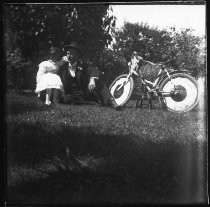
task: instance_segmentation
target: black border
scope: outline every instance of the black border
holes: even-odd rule
[[[159,1],[135,1],[131,2],[103,1],[88,1],[84,2],[80,0],[68,1],[55,1],[45,2],[37,0],[38,1],[32,1],[30,0],[25,2],[11,1],[2,1],[1,6],[1,11],[2,29],[4,32],[4,20],[3,22],[4,13],[3,9],[4,5],[15,4],[26,4],[30,3],[37,4],[82,4],[80,5],[87,4],[92,4],[119,5],[206,5],[206,36],[207,34],[207,17],[208,11],[207,13],[208,2],[210,2],[210,1],[200,0],[177,0],[169,1],[165,0]],[[4,59],[4,54],[0,57],[2,57],[1,63],[2,67],[3,76],[1,75],[2,80],[1,81],[2,86],[1,91],[2,91],[1,95],[3,96],[0,102],[4,105],[1,109],[1,113],[3,118],[2,129],[3,127],[3,139],[1,139],[1,144],[0,142],[1,150],[1,157],[4,160],[0,162],[1,164],[1,174],[3,179],[0,180],[1,188],[0,190],[1,194],[1,199],[3,198],[0,203],[0,206],[57,206],[59,204],[41,204],[37,205],[31,204],[15,204],[9,203],[11,204],[7,205],[7,151],[6,128],[5,115],[6,117],[5,103],[6,105],[5,100],[6,82],[4,78],[3,78],[6,72],[4,69],[5,64]],[[2,48],[1,52],[5,53],[3,43],[4,45],[3,37],[4,39],[4,33],[2,33],[3,38],[1,40]],[[110,204],[110,206],[125,206],[122,204]],[[65,205],[60,205],[59,206],[71,206],[72,204],[67,205],[63,204]],[[99,205],[101,204],[97,204],[97,206]]]

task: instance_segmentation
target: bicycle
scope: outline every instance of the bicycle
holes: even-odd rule
[[[166,65],[169,61],[165,62],[155,63],[145,60],[141,57],[135,53],[128,65],[129,66],[129,70],[128,74],[123,74],[117,77],[112,83],[109,88],[111,93],[115,99],[116,103],[120,106],[125,106],[130,99],[134,89],[135,84],[134,77],[137,76],[140,78],[141,88],[139,91],[140,92],[137,98],[137,102],[136,106],[140,106],[144,100],[149,100],[150,104],[152,100],[158,98],[163,108],[171,111],[180,113],[189,111],[193,109],[197,104],[199,100],[199,88],[197,82],[195,78],[191,76],[187,70],[177,70],[169,71]],[[157,76],[154,82],[148,81],[145,77],[141,75],[139,67],[139,62],[142,61],[153,65],[159,66],[159,71]],[[139,101],[141,104],[139,105]]]

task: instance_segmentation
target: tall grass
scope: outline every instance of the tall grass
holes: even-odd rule
[[[202,203],[206,202],[206,121],[205,112],[192,111],[187,113],[177,114],[157,108],[152,110],[146,108],[136,109],[131,105],[122,111],[116,111],[110,108],[97,106],[84,106],[68,105],[46,106],[33,95],[28,96],[19,94],[9,93],[6,97],[7,114],[6,118],[8,186],[7,199],[10,203],[48,204],[63,203],[171,203]],[[67,147],[72,152],[76,159],[84,163],[87,168],[75,169],[72,163],[66,162],[66,151]],[[62,163],[54,163],[55,159]]]

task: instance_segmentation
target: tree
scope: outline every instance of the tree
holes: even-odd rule
[[[199,37],[193,36],[191,30],[187,29],[181,33],[177,32],[175,28],[173,28],[169,31],[163,30],[159,30],[156,28],[151,28],[146,24],[141,23],[137,23],[133,24],[128,22],[125,22],[121,30],[116,31],[114,36],[115,38],[115,42],[113,46],[114,51],[118,53],[123,57],[129,60],[133,51],[137,51],[139,55],[145,59],[149,60],[153,62],[157,62],[170,60],[170,65],[175,69],[186,69],[192,72],[193,75],[196,76],[204,70],[204,61],[201,61],[201,57],[200,55],[202,39]]]
[[[104,81],[108,87],[117,76],[123,73],[126,73],[128,68],[127,62],[125,58],[124,58],[117,52],[113,51],[109,49],[104,49],[102,53],[100,58],[99,65],[98,65],[101,71],[105,72],[104,73],[103,77]]]
[[[51,43],[61,47],[66,43],[70,43],[72,41],[79,41],[85,50],[85,55],[92,57],[97,56],[106,45],[111,41],[111,37],[110,33],[115,23],[114,17],[109,15],[109,6],[102,4],[97,5],[77,4],[55,5],[57,4],[22,4],[20,5],[8,5],[5,7],[6,17],[8,18],[10,27],[13,33],[15,34],[17,43],[20,47],[24,57],[29,59],[36,55],[39,51],[38,45],[43,42],[45,42],[49,45]]]
[[[123,28],[120,30],[116,31],[115,35],[114,35],[116,42],[114,45],[114,49],[115,51],[119,51],[126,59],[130,58],[133,51],[137,51],[139,55],[140,55],[144,58],[154,62],[159,61],[164,59],[167,54],[167,49],[170,45],[170,43],[172,40],[167,31],[161,30],[163,31],[161,31],[156,28],[151,28],[146,24],[141,23],[141,24],[137,23],[133,24],[128,22],[125,22]]]
[[[202,47],[203,42],[203,38],[196,36],[192,35],[192,30],[188,29],[181,31],[181,33],[176,32],[175,28],[171,28],[170,36],[171,36],[173,40],[171,44],[170,50],[175,60],[175,64],[177,68],[184,69],[188,70],[192,72],[192,75],[197,76],[201,75],[205,73],[205,53],[201,52],[203,51],[203,45]]]

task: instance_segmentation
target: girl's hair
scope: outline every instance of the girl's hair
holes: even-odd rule
[[[63,54],[62,50],[56,47],[51,47],[50,50],[50,59],[54,60],[52,61],[57,61],[61,60],[61,59],[63,55]]]

